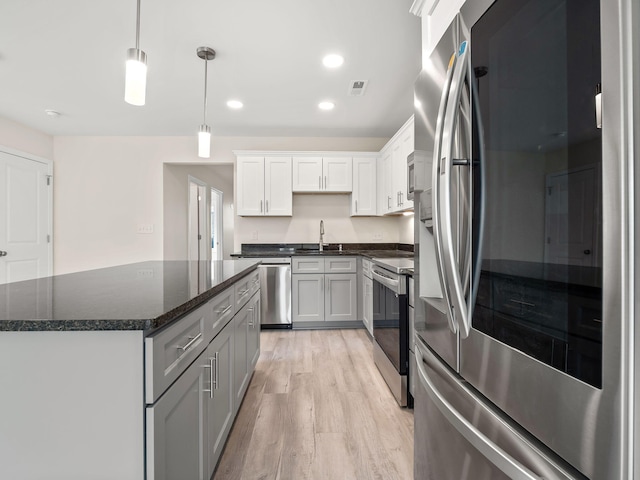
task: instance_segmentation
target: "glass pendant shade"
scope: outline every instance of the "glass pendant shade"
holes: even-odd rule
[[[210,158],[211,135],[211,131],[209,126],[205,124],[201,125],[200,126],[198,134],[198,156],[202,158]]]
[[[146,56],[145,52],[136,48],[130,48],[127,53],[125,87],[125,101],[132,105],[141,106],[145,105],[147,65]]]

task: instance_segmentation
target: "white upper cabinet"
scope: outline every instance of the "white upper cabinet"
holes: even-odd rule
[[[352,192],[352,157],[324,157],[323,161],[324,191],[331,192]]]
[[[265,157],[265,215],[276,216],[292,216],[292,163],[290,157]]]
[[[293,157],[293,176],[292,183],[293,191],[298,192],[315,192],[322,191],[323,187],[323,161],[322,157]]]
[[[353,157],[353,188],[351,200],[351,216],[375,216],[377,213],[377,208],[376,157]]]
[[[293,192],[323,192],[350,193],[352,190],[352,161],[351,157],[328,156],[293,156],[293,180],[292,182]]]
[[[237,214],[241,216],[292,216],[292,197],[291,182],[292,178],[291,157],[237,156]]]
[[[413,202],[408,199],[407,156],[414,151],[414,121],[412,116],[382,149],[379,166],[380,178],[378,182],[378,199],[379,213],[383,214],[400,212],[413,209]]]

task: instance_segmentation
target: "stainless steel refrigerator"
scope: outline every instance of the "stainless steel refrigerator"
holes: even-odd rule
[[[468,0],[424,66],[415,87],[415,235],[416,239],[415,326],[415,480],[554,478],[628,479],[633,477],[633,392],[631,383],[633,362],[632,313],[628,307],[632,296],[630,204],[627,175],[633,164],[623,145],[631,127],[625,123],[623,62],[625,30],[621,9],[631,3],[606,0]]]

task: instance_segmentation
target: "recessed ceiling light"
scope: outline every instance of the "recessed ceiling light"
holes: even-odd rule
[[[336,105],[332,102],[328,101],[323,101],[318,104],[318,107],[323,110],[332,110],[335,106]]]
[[[227,106],[230,108],[235,109],[239,109],[243,107],[243,103],[241,101],[235,100],[231,100],[227,101]]]
[[[60,112],[53,110],[49,109],[46,109],[45,112],[46,115],[53,118],[57,118],[61,115]]]
[[[344,63],[344,59],[341,55],[335,54],[328,54],[330,55],[326,55],[323,59],[323,63],[325,67],[330,68],[335,68],[339,67]]]

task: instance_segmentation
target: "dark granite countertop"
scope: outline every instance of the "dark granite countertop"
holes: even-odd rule
[[[331,244],[325,247],[323,251],[318,251],[318,244],[242,244],[242,251],[232,254],[232,257],[239,258],[251,258],[284,257],[314,255],[333,256],[344,255],[348,256],[359,255],[371,258],[412,258],[414,254],[412,245],[398,244],[383,244],[379,243],[367,244],[358,243],[348,244],[346,243],[342,245],[342,250],[339,250],[339,244]]]
[[[482,265],[482,271],[485,275],[518,278],[524,281],[537,282],[544,284],[556,283],[562,285],[570,285],[600,289],[602,288],[602,269],[598,267],[589,267],[569,265],[494,259],[489,260],[485,259]]]
[[[0,331],[60,331],[83,330],[145,330],[145,335],[170,323],[180,316],[208,300],[256,268],[260,263],[250,259],[206,262],[172,261],[149,261],[0,285]]]

